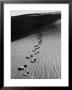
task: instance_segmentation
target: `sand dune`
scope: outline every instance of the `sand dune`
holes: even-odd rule
[[[37,40],[38,36],[36,35],[32,35],[22,39],[12,42],[11,47],[11,78],[14,79],[33,79],[31,78],[38,79],[60,79],[61,77],[61,37],[60,32],[53,33],[51,32],[52,33],[48,35],[44,35],[42,38],[42,44],[41,44],[39,49],[35,52],[39,52],[39,54],[37,55],[33,55],[35,54],[31,51],[35,49],[34,46],[38,44],[38,38]],[[18,67],[23,65],[27,65],[27,69],[21,71],[17,71]],[[34,56],[28,60],[27,61],[26,56],[29,56],[32,55]],[[31,60],[34,60],[35,57],[38,60],[34,63],[31,63]],[[27,76],[23,75],[26,73],[24,72],[29,72]]]

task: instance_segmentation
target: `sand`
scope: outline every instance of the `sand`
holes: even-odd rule
[[[34,46],[38,44],[38,36],[34,34],[35,35],[31,35],[25,38],[15,41],[11,43],[11,78],[14,79],[60,79],[61,77],[61,32],[59,31],[54,32],[56,33],[51,32],[47,33],[45,31],[45,33],[42,37],[42,44],[41,44],[39,49],[37,51],[40,53],[36,56],[37,55],[34,55],[35,54],[31,51],[35,49]],[[26,70],[18,71],[17,70],[19,66],[25,65],[26,63],[28,67]],[[29,56],[31,55],[31,54],[35,57],[31,58],[28,60],[24,57]],[[34,59],[35,58],[38,60],[34,63],[29,62]],[[25,71],[27,71],[30,73],[26,76],[24,76]]]

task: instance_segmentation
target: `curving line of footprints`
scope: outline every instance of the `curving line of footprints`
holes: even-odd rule
[[[38,56],[40,52],[38,51],[36,51],[40,49],[40,46],[42,42],[42,36],[41,31],[38,37],[38,44],[34,46],[34,49],[32,50],[33,54],[32,54],[28,57],[29,56],[24,57],[27,58],[25,59],[31,62],[29,63],[34,63],[38,62],[37,58],[33,58],[35,59],[32,58],[36,55]],[[23,65],[19,67],[18,67],[17,71],[13,78],[15,78],[16,74],[17,76],[17,72],[24,70],[22,71],[26,70],[25,71],[23,74],[23,76],[24,76],[28,77],[29,73],[28,70],[27,66],[28,67],[26,63],[25,65]]]

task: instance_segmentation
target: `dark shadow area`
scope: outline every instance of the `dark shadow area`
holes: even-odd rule
[[[14,41],[28,36],[29,35],[36,34],[40,32],[44,32],[42,28],[49,25],[57,20],[61,18],[61,14],[60,13],[52,14],[39,14],[35,13],[37,14],[29,14],[16,16],[12,16],[11,19],[11,41]]]

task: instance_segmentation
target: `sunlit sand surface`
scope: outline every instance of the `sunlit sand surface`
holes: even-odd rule
[[[54,32],[56,33],[51,32],[47,33],[46,31],[42,37],[42,44],[41,44],[39,49],[36,51],[40,53],[37,55],[33,55],[35,54],[31,51],[34,50],[34,46],[38,44],[38,36],[36,35],[35,34],[19,40],[12,42],[11,47],[11,78],[14,79],[60,79],[61,77],[61,32],[59,31]],[[22,66],[23,65],[27,65],[27,69],[25,70],[19,71],[17,71],[18,67]],[[31,58],[28,60],[27,61],[26,56],[30,56],[32,53],[33,57],[34,58]],[[29,62],[34,59],[35,58],[38,60],[34,63]],[[26,70],[26,73],[27,71],[29,72],[27,76],[24,75]]]

